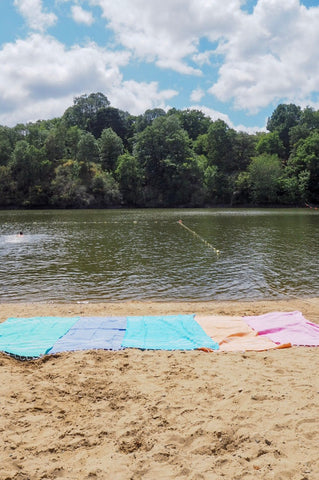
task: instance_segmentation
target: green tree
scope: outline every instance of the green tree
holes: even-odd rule
[[[190,155],[182,162],[175,162],[168,158],[164,160],[165,169],[163,178],[166,189],[163,195],[164,203],[169,206],[199,206],[204,199],[203,179],[204,173],[200,159],[200,157]]]
[[[143,194],[144,172],[138,160],[133,156],[127,153],[125,153],[119,157],[115,174],[118,181],[121,194],[125,204],[131,206],[141,206],[143,202]]]
[[[289,133],[290,139],[290,145],[293,154],[298,143],[300,139],[305,139],[314,131],[319,131],[319,111],[316,111],[309,107],[306,107],[301,113],[300,123],[290,129]]]
[[[17,188],[16,182],[13,180],[10,167],[6,166],[0,165],[0,206],[10,206],[12,205],[17,206],[16,190]]]
[[[77,126],[72,126],[66,129],[65,128],[64,136],[65,142],[64,140],[65,146],[64,153],[66,158],[75,159],[77,158],[78,148],[79,142],[84,132]]]
[[[234,184],[235,175],[233,174],[228,175],[220,170],[216,165],[208,165],[204,173],[204,181],[205,195],[206,203],[213,205],[232,205],[234,193],[235,189]]]
[[[153,109],[149,109],[144,112],[144,114],[140,115],[136,118],[135,127],[136,132],[139,133],[143,131],[146,127],[150,126],[155,119],[162,116],[166,116],[166,112],[163,109],[159,108],[155,108]]]
[[[250,176],[247,170],[239,173],[235,181],[234,198],[234,203],[237,204],[242,204],[240,205],[246,204],[250,202]]]
[[[128,133],[130,130],[130,123],[129,114],[118,109],[110,106],[99,109],[96,113],[87,123],[86,129],[93,134],[95,138],[99,138],[103,130],[111,127],[113,131],[125,141],[127,140]]]
[[[187,133],[181,126],[176,115],[157,117],[150,126],[138,135],[135,151],[137,157],[142,167],[145,171],[145,191],[148,204],[162,206],[172,205],[176,202],[172,199],[177,198],[176,185],[176,180],[181,174],[182,165],[187,162],[193,155],[191,148],[191,143]]]
[[[49,192],[48,187],[52,171],[52,166],[51,162],[47,160],[43,149],[38,149],[24,140],[19,140],[16,145],[11,157],[9,164],[12,173],[12,177],[17,186],[17,202],[24,206],[41,206],[47,204]]]
[[[31,124],[31,122],[26,125],[27,133],[26,139],[30,145],[32,145],[38,149],[42,148],[48,136],[51,129],[49,122],[41,120]]]
[[[236,162],[236,159],[234,151],[234,146],[236,134],[234,130],[229,128],[225,122],[221,120],[217,120],[210,125],[207,135],[207,145],[208,149],[207,156],[210,165],[214,165],[217,166],[220,172],[230,173],[238,169]]]
[[[210,193],[211,202],[223,204],[232,204],[234,189],[234,182],[235,174],[239,171],[240,167],[239,162],[244,160],[242,154],[240,157],[240,143],[236,143],[237,135],[235,131],[229,128],[227,124],[222,120],[218,120],[210,125],[207,135],[207,156],[209,166],[218,168],[213,170],[208,169],[206,176],[206,187]],[[208,188],[208,178],[210,178],[209,182],[210,186]]]
[[[55,176],[51,184],[52,193],[51,200],[52,206],[63,208],[81,208],[88,207],[92,201],[92,196],[89,195],[86,184],[85,186],[80,177],[81,169],[80,163],[74,160],[67,160],[57,167],[55,172]]]
[[[244,132],[236,132],[231,138],[233,144],[233,148],[234,160],[236,167],[234,170],[237,172],[244,171],[250,163],[252,158],[256,155],[256,147],[257,139],[256,135],[252,135]]]
[[[256,150],[259,155],[266,154],[272,155],[276,155],[281,158],[284,158],[285,154],[285,148],[283,143],[279,136],[279,132],[276,130],[269,133],[263,133],[259,135],[258,141],[256,145]]]
[[[13,130],[8,127],[4,126],[0,126],[0,165],[7,165],[14,148],[16,141],[17,141],[16,136],[14,130]]]
[[[220,187],[220,176],[217,165],[209,165],[206,169],[204,173],[204,181],[205,193],[206,201],[210,204],[216,204],[218,203]]]
[[[60,124],[50,131],[47,136],[44,142],[44,147],[47,158],[53,163],[55,163],[60,159],[64,158],[65,150],[66,128]]]
[[[253,203],[261,205],[266,204],[273,204],[277,202],[280,189],[280,182],[282,171],[281,163],[277,155],[272,155],[264,154],[253,158],[248,168],[250,187],[251,196]]]
[[[203,135],[199,135],[195,141],[193,143],[193,148],[195,153],[199,155],[204,155],[206,158],[208,154],[208,135],[206,134],[201,134]]]
[[[289,175],[286,168],[280,181],[281,185],[281,192],[280,203],[288,205],[300,205],[301,201],[307,201],[307,193],[303,194],[303,189],[307,190],[308,180],[302,174],[299,180],[298,176]],[[306,179],[306,185],[303,184]]]
[[[37,174],[38,165],[34,157],[31,153],[31,149],[27,141],[23,140],[19,140],[16,144],[9,163],[11,170],[13,178],[17,183],[17,187],[22,195],[26,195],[28,191],[28,188],[32,185]],[[32,152],[35,154],[35,151]]]
[[[110,103],[106,96],[99,92],[97,93],[92,93],[89,95],[84,94],[84,95],[74,98],[74,104],[65,111],[63,116],[63,120],[68,127],[76,126],[83,130],[86,130],[90,122],[94,121],[98,112],[102,109],[108,107]]]
[[[90,191],[94,197],[94,199],[91,203],[91,206],[100,207],[104,208],[121,204],[121,196],[118,184],[111,173],[100,170],[100,166],[95,165],[92,173],[93,173],[91,182],[90,187]]]
[[[319,133],[315,129],[307,138],[299,140],[295,153],[290,158],[287,165],[287,170],[288,176],[297,178],[297,183],[301,201],[319,202]]]
[[[289,130],[290,151],[290,155],[294,153],[299,141],[299,140],[307,138],[309,136],[310,132],[307,126],[305,125],[300,124],[293,127]]]
[[[178,111],[178,117],[180,121],[181,125],[187,132],[189,136],[192,140],[196,140],[200,134],[201,135],[206,134],[210,125],[212,124],[212,120],[208,117],[207,118],[202,111],[194,109],[186,109],[188,110]]]
[[[77,151],[76,160],[88,164],[91,162],[95,162],[95,163],[99,161],[99,153],[98,144],[94,136],[90,133],[84,133],[80,138],[77,147]]]
[[[314,130],[318,130],[319,128],[319,112],[318,110],[316,111],[312,108],[308,106],[302,111],[300,120],[300,124],[305,126],[308,130],[309,132]]]
[[[123,143],[121,139],[111,128],[103,130],[101,136],[98,141],[99,155],[100,160],[103,170],[110,171],[114,171],[119,156],[122,155],[124,148]]]
[[[299,124],[301,119],[301,108],[293,104],[279,104],[267,122],[267,129],[271,132],[277,131],[285,149],[285,158],[288,159],[290,152],[290,144],[289,137],[290,129],[295,126]]]

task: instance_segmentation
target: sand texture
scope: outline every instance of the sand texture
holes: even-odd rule
[[[148,480],[162,479],[219,480],[272,479],[319,480],[319,348],[296,347],[264,352],[230,352],[206,353],[201,351],[181,352],[126,350],[117,352],[99,351],[73,352],[44,357],[38,360],[22,362],[0,353],[0,480],[81,479]],[[231,315],[255,315],[277,310],[286,311],[301,310],[307,319],[319,324],[319,299],[309,299],[265,302],[237,302],[165,303],[136,302],[88,304],[0,304],[0,322],[11,316],[62,315],[126,315],[184,313]]]

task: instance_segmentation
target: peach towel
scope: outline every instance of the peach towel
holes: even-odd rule
[[[219,351],[263,351],[271,349],[286,348],[291,346],[291,344],[278,345],[265,336],[258,336],[257,332],[247,325],[240,316],[212,315],[206,316],[196,315],[195,319],[206,333],[208,335],[220,345]]]

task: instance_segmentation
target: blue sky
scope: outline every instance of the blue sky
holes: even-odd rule
[[[279,103],[294,103],[319,109],[319,1],[302,0],[116,0],[9,0],[0,0],[0,124],[8,126],[61,116],[76,96],[100,91],[107,96],[113,106],[134,114],[139,114],[150,108],[198,108],[214,119],[221,118],[238,130],[253,132],[264,129],[268,118]]]

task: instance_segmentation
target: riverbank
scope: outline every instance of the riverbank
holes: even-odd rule
[[[267,313],[271,311],[293,311],[297,310],[301,311],[308,320],[319,323],[319,297],[308,298],[291,298],[284,300],[237,301],[177,302],[143,301],[106,302],[96,303],[90,302],[68,303],[42,303],[38,302],[32,303],[0,303],[0,321],[4,321],[7,317],[57,316],[88,315],[92,316],[107,315],[113,316],[134,315],[188,314],[187,313],[226,315],[257,315]]]
[[[98,351],[66,353],[29,362],[21,362],[0,353],[0,427],[2,439],[0,450],[0,478],[17,480],[90,479],[150,480],[156,478],[198,480],[241,479],[272,479],[317,480],[319,473],[317,446],[319,441],[319,378],[319,349],[298,347],[264,352],[230,353],[178,352],[126,350],[118,352]],[[0,303],[0,322],[11,316],[78,315],[126,315],[187,313],[229,315],[256,315],[273,311],[301,311],[307,319],[319,324],[319,298],[245,302],[141,302],[61,304],[51,303]]]

